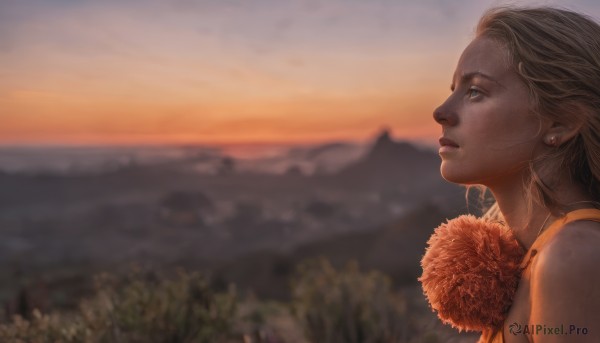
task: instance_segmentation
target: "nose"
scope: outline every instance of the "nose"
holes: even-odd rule
[[[458,122],[458,117],[456,113],[449,103],[449,99],[434,110],[433,115],[434,120],[439,124],[443,126],[455,126]]]

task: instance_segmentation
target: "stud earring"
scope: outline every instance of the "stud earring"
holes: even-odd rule
[[[558,142],[558,140],[557,136],[551,136],[548,143],[551,146],[556,146]]]

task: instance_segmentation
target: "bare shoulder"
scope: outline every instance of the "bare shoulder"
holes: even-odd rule
[[[569,336],[567,342],[591,341],[600,342],[600,282],[600,275],[598,265],[600,258],[600,223],[588,221],[576,221],[568,224],[545,245],[539,252],[531,268],[531,318],[534,322],[555,325],[575,325],[579,327],[585,327],[596,334],[592,337],[579,337],[576,341],[574,336]],[[545,337],[547,342],[564,342],[556,337]]]
[[[583,272],[591,268],[597,272],[597,262],[600,261],[600,222],[586,221],[582,220],[569,223],[542,248],[538,257],[537,271],[549,276],[556,274],[559,276],[564,273],[568,275],[578,272]]]
[[[570,284],[579,280],[586,280],[589,285],[592,278],[600,283],[600,273],[598,273],[598,263],[600,260],[600,223],[591,221],[576,221],[568,224],[542,248],[537,258],[537,262],[534,266],[533,274],[547,281]]]

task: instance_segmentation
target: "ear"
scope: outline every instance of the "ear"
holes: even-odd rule
[[[579,132],[582,126],[582,123],[568,122],[570,123],[551,122],[549,127],[543,136],[543,140],[545,144],[551,147],[557,147],[569,141],[575,137]]]

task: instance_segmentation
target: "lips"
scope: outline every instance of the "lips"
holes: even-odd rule
[[[459,145],[450,139],[449,139],[445,137],[441,137],[439,140],[439,142],[440,146],[445,147],[443,146],[455,147],[459,147]]]

